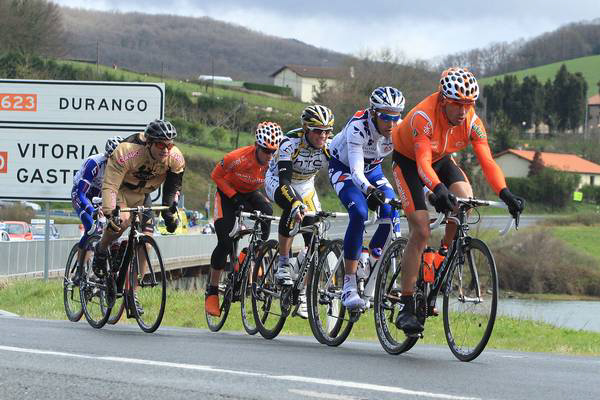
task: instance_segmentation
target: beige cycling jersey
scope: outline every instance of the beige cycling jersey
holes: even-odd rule
[[[106,167],[102,189],[102,210],[106,215],[122,202],[121,198],[117,202],[117,196],[123,193],[126,200],[129,195],[130,201],[125,202],[127,206],[137,206],[130,203],[139,203],[143,202],[144,195],[158,189],[165,180],[168,173],[179,174],[183,173],[185,166],[183,154],[176,146],[171,149],[169,156],[165,161],[156,160],[151,156],[149,147],[143,144],[122,142],[108,160]]]

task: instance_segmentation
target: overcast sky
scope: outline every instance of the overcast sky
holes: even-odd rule
[[[346,0],[173,0],[166,2],[162,0],[52,0],[61,5],[101,10],[135,11],[156,14],[167,13],[186,16],[207,16],[218,20],[235,23],[274,36],[297,39],[306,43],[344,53],[357,55],[366,50],[375,51],[386,47],[411,59],[417,58],[430,59],[451,53],[485,46],[494,42],[511,41],[521,38],[530,38],[544,32],[555,30],[561,25],[600,17],[600,4],[598,0],[502,0],[498,1],[398,0],[358,1]]]

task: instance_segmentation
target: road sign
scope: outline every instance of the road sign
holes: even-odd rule
[[[153,119],[164,117],[164,83],[142,83],[57,81],[28,81],[0,80],[0,189],[0,198],[46,200],[70,200],[73,176],[80,168],[84,159],[91,155],[103,152],[106,139],[111,136],[118,135],[125,137],[141,130]]]

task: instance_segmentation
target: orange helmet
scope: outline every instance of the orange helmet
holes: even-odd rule
[[[452,67],[447,69],[442,73],[440,81],[439,89],[446,98],[461,101],[476,101],[479,96],[479,87],[474,75],[466,68],[456,67]]]
[[[282,128],[276,123],[270,122],[265,121],[258,124],[256,131],[256,144],[266,149],[277,150],[279,143],[283,136]]]

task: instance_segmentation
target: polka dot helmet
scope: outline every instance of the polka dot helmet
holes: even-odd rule
[[[264,148],[272,150],[276,150],[277,149],[282,138],[283,134],[281,127],[277,123],[269,122],[264,121],[258,124],[256,131],[256,144]]]
[[[479,96],[479,86],[474,76],[467,68],[455,67],[451,67],[444,71],[441,76],[439,89],[446,98],[461,101],[476,101]]]

